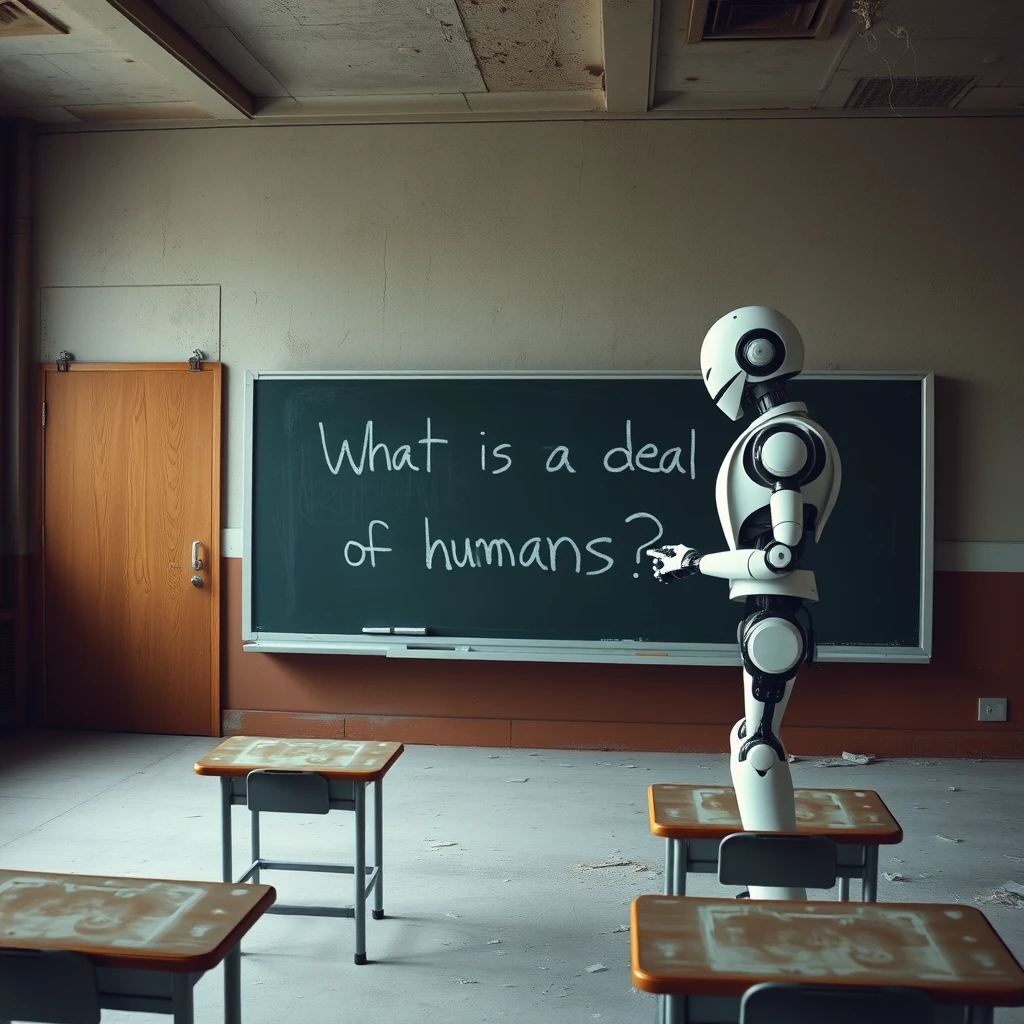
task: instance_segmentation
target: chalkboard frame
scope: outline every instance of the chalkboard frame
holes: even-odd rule
[[[443,370],[397,371],[325,370],[318,371],[246,370],[245,379],[243,461],[242,630],[243,650],[250,652],[300,654],[347,654],[401,658],[500,661],[650,664],[740,665],[737,644],[649,643],[636,641],[588,642],[553,640],[523,640],[470,637],[417,637],[259,632],[254,628],[252,613],[253,557],[252,549],[255,391],[258,379],[318,381],[335,379],[358,380],[665,380],[696,380],[700,374],[690,371],[461,371]],[[821,371],[802,374],[802,380],[906,380],[919,382],[921,399],[921,468],[919,619],[919,645],[895,647],[829,645],[818,648],[819,662],[879,663],[884,662],[928,663],[932,655],[932,604],[934,561],[934,373],[927,371]]]

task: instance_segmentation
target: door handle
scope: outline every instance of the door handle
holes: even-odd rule
[[[193,541],[192,547],[191,564],[193,570],[201,570],[203,567],[203,559],[200,557],[201,541]]]

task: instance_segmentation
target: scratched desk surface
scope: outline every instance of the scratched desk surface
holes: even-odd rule
[[[795,789],[797,832],[825,834],[836,843],[892,844],[902,842],[902,829],[877,793],[869,790]],[[720,839],[743,828],[733,787],[659,784],[649,787],[648,796],[651,831],[656,835],[676,839]]]
[[[82,953],[99,965],[174,971],[203,971],[217,965],[274,901],[276,892],[271,886],[57,874],[0,869],[0,948],[59,949]]]
[[[195,763],[196,774],[219,776],[244,776],[255,770],[314,771],[328,778],[368,782],[382,778],[405,749],[399,742],[372,742],[325,739],[287,739],[264,737],[233,736],[225,740]]]
[[[631,906],[632,977],[637,988],[662,994],[739,995],[758,981],[912,986],[927,991],[934,1001],[967,1005],[1024,1006],[1024,972],[979,909],[955,905],[761,901],[691,897],[639,896]]]

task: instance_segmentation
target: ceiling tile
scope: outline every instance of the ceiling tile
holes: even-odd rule
[[[456,0],[489,92],[598,90],[602,89],[603,61],[600,2],[594,0]]]
[[[120,47],[111,41],[108,36],[93,27],[82,17],[65,4],[53,0],[42,4],[36,3],[50,16],[68,29],[68,35],[24,36],[0,40],[0,64],[13,54],[47,54],[54,53],[120,51]]]
[[[1024,107],[1024,87],[976,88],[966,94],[958,104],[956,109],[1016,110]]]
[[[656,82],[656,93],[685,91],[692,94],[731,92],[818,92],[824,88],[847,40],[841,36],[823,40],[799,40],[723,41],[686,44],[680,36],[663,40],[659,57]]]
[[[0,65],[0,90],[4,95],[46,105],[59,102],[74,94],[76,84],[73,78],[61,70],[44,57],[33,55],[15,56],[4,58]]]
[[[1024,87],[1024,61],[1020,61],[1015,67],[1001,83],[1004,87]]]
[[[444,93],[484,90],[484,86],[454,0],[372,0],[206,0],[191,0],[181,15],[183,28],[194,33],[222,65],[259,96],[323,97],[353,94]],[[177,13],[171,0],[160,0],[166,13]],[[221,27],[213,26],[212,18],[220,19]]]
[[[265,38],[243,38],[245,45],[293,97],[353,94],[445,92],[477,91],[483,87],[467,43],[443,38],[396,44],[388,38],[332,26],[317,29],[315,34],[305,27],[280,29],[272,40]]]
[[[137,103],[182,101],[188,98],[146,65],[127,55],[109,54],[51,54],[47,59],[74,82],[61,98],[63,104],[114,103]]]

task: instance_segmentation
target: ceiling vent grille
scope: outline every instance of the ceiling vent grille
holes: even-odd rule
[[[820,39],[828,36],[838,16],[842,4],[840,0],[707,0],[692,0],[686,42],[729,40],[788,39]]]
[[[951,106],[975,81],[974,76],[952,76],[898,77],[880,76],[859,79],[844,107],[848,109],[891,108],[943,108]]]
[[[22,37],[46,35],[67,34],[68,30],[24,0],[3,0],[0,4],[0,38]]]

